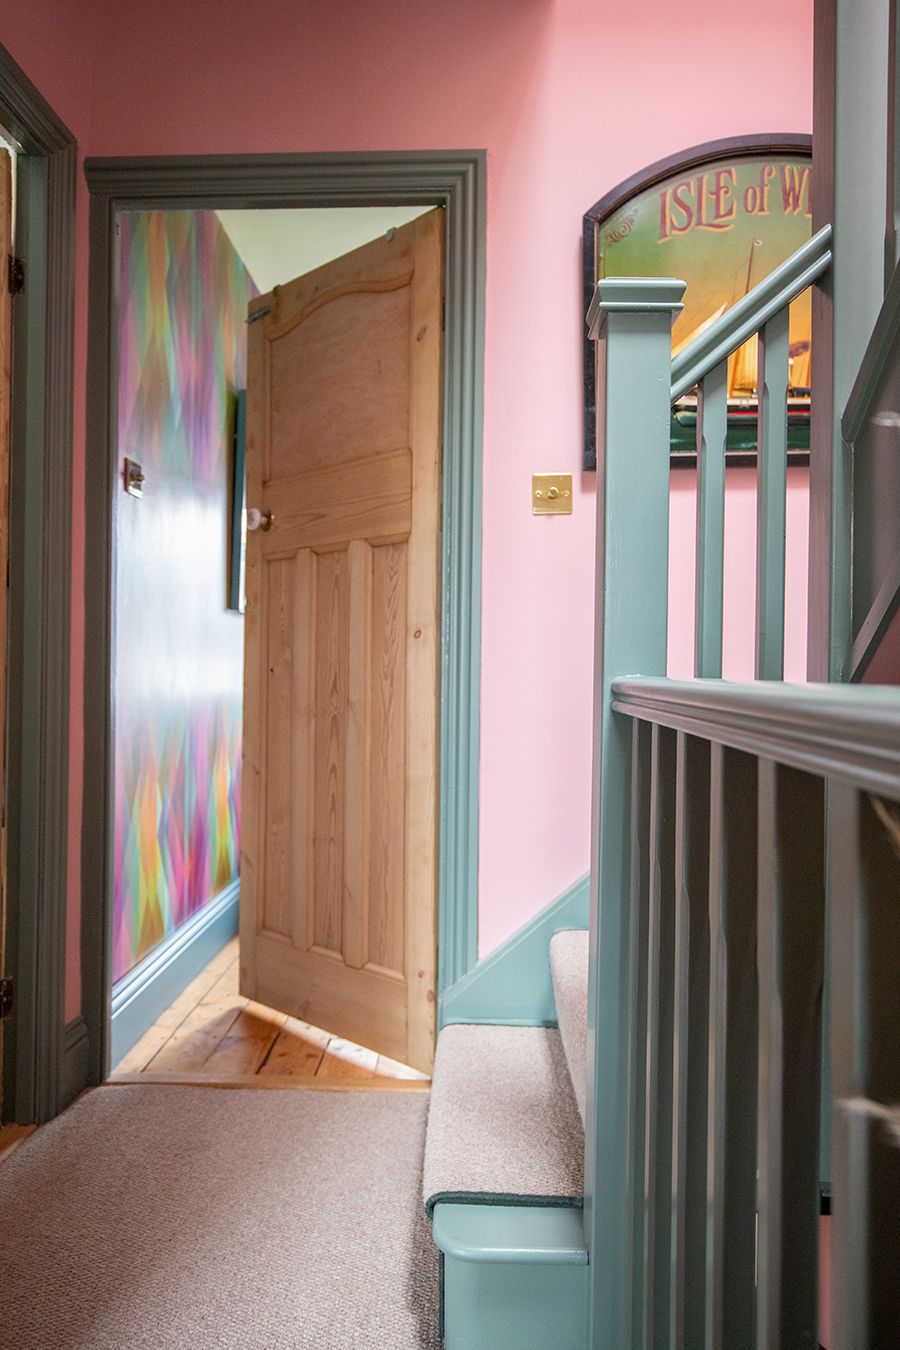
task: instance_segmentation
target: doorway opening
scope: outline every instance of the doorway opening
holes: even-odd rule
[[[428,1076],[365,1047],[241,996],[239,985],[239,938],[233,936],[114,1067],[109,1082],[167,1083],[184,1082],[265,1088],[292,1084],[302,1087],[360,1086],[415,1085],[426,1089],[430,1082]]]
[[[436,680],[443,212],[438,208],[338,208],[227,212],[121,211],[117,217],[117,431],[120,484],[115,509],[112,1065],[139,1061],[147,1073],[253,1074],[267,1068],[326,1077],[409,1076],[393,1055],[429,1070],[434,1040],[434,772],[437,736]],[[240,910],[243,937],[237,985],[229,941]],[[265,505],[275,529],[254,529],[259,505],[246,509],[245,466],[252,502]]]
[[[88,164],[93,201],[91,369],[105,352],[118,367],[118,418],[96,388],[91,416],[104,424],[109,450],[88,469],[101,472],[115,532],[95,540],[114,612],[86,617],[109,702],[85,711],[103,790],[88,802],[83,865],[104,884],[84,937],[85,1003],[96,1039],[92,1077],[158,1072],[195,1030],[205,1032],[187,1058],[213,1077],[226,1061],[269,1077],[278,1063],[313,1063],[311,1077],[388,1074],[410,1083],[430,1067],[438,985],[426,967],[440,949],[442,988],[473,965],[477,798],[470,791],[477,759],[477,608],[475,587],[447,586],[476,572],[480,400],[473,401],[472,373],[480,374],[482,184],[483,156],[475,154],[462,171],[452,157],[371,156],[373,180],[389,161],[408,186],[362,185],[344,157],[274,157],[295,186],[273,190],[273,157],[260,157],[263,209],[252,209],[256,184],[246,161],[203,161],[218,185],[204,201],[187,161]],[[155,526],[144,508],[155,484],[123,415],[146,414],[149,400],[123,368],[132,346],[169,374],[192,321],[232,367],[226,395],[194,362],[188,423],[196,440],[198,403],[227,409],[247,459],[249,541],[246,621],[240,611],[239,542],[223,526],[239,515],[234,462],[218,480],[218,511],[184,501],[185,476],[161,505]],[[399,566],[410,534],[400,515],[422,518],[422,503],[402,506],[399,479],[415,480],[408,450],[389,427],[369,469],[353,435],[366,401],[384,418],[405,401],[423,426],[422,402],[399,388],[429,344],[432,336],[430,387],[433,444],[443,453],[443,521],[438,478],[432,492],[433,656],[419,687],[431,688],[432,763],[423,792],[423,698],[415,722],[393,716],[429,622],[412,616],[416,577]],[[118,322],[162,341],[145,306],[124,294],[123,239],[141,261],[161,245],[149,226],[135,251],[135,225],[149,217],[206,218],[221,247],[213,277],[241,291],[239,313],[211,315],[196,293],[164,359],[118,329]],[[273,710],[249,763],[268,776],[245,797],[258,839],[240,818],[240,628],[265,629],[247,642],[258,680],[252,704]],[[160,735],[151,705],[154,692],[168,714],[178,711],[173,639],[183,623],[201,654],[193,681],[206,699],[205,734]],[[407,939],[411,915],[421,943],[415,965],[431,1024],[409,1054],[407,991],[386,1013],[369,996],[407,980],[384,956]],[[381,846],[390,825],[391,782],[407,792],[401,815],[423,799],[427,823],[398,864]],[[439,876],[439,942],[434,904],[408,908],[400,924],[378,897],[396,890],[429,870]],[[129,547],[159,563],[167,530],[170,603],[152,593],[155,566],[140,567],[135,585],[121,579]],[[367,245],[341,245],[340,219],[365,218],[374,253],[369,275],[350,275]],[[264,351],[259,378],[241,399],[238,334]],[[414,278],[427,270],[422,258],[408,264],[430,229],[434,287],[427,324]],[[203,571],[215,594],[217,635],[208,634],[189,592]],[[468,724],[467,755],[437,756],[461,717]],[[309,768],[308,809],[283,787],[302,761]],[[331,385],[332,411],[297,378],[318,361],[318,387]],[[299,875],[324,902],[286,911]],[[357,879],[363,878],[367,951],[354,938]],[[234,933],[242,909],[240,993],[234,990]],[[326,249],[326,260],[296,261],[299,244]],[[369,314],[346,315],[356,294],[375,298]],[[276,247],[293,247],[292,263],[262,264]],[[237,835],[242,827],[249,857],[238,880]],[[381,519],[357,531],[349,517],[381,510]],[[447,224],[445,254],[428,216]],[[453,317],[441,335],[442,286]],[[318,728],[308,746],[298,745],[298,726]],[[159,599],[167,612],[154,629],[147,619]],[[172,743],[200,769],[191,780]],[[148,774],[140,752],[141,738],[154,749]],[[293,230],[300,214],[314,219],[315,230]],[[292,646],[288,620],[308,627]],[[366,773],[346,775],[361,750]],[[368,368],[369,393],[355,387]],[[294,827],[306,809],[308,834]],[[466,847],[447,859],[462,832]],[[119,643],[134,638],[125,662]],[[210,1013],[220,994],[230,1006]],[[450,601],[439,623],[438,597]],[[334,344],[347,327],[344,353]],[[255,735],[251,713],[244,746]]]

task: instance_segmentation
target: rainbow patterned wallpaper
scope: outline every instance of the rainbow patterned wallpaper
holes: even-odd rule
[[[238,875],[243,618],[226,608],[227,534],[235,392],[245,381],[245,314],[254,286],[213,212],[128,212],[119,215],[119,457],[140,461],[146,480],[141,500],[119,492],[117,519],[115,670],[115,875],[113,980],[120,978]]]

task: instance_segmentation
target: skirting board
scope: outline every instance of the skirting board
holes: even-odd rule
[[[62,1109],[70,1103],[87,1084],[89,1071],[89,1035],[87,1025],[82,1016],[78,1016],[64,1028],[59,1090],[59,1108]]]
[[[587,928],[589,907],[589,876],[585,875],[446,992],[440,1003],[440,1026],[456,1023],[492,1023],[508,1025],[556,1025],[556,1010],[551,981],[548,949],[551,937],[558,931]]]
[[[167,1008],[238,931],[240,883],[236,879],[152,952],[114,987],[112,998],[111,1037],[111,1066],[114,1067]]]

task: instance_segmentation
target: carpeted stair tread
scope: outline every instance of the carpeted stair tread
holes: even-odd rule
[[[423,1182],[424,1197],[428,1213],[439,1199],[480,1203],[581,1203],[583,1196],[583,1132],[559,1034],[556,1028],[464,1025],[445,1026],[438,1038],[426,1140]]]
[[[585,1118],[586,1088],[588,970],[588,932],[583,930],[557,932],[550,941],[550,964],[560,1033],[582,1124]]]

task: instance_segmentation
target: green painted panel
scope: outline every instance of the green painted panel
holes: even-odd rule
[[[75,269],[76,146],[74,138],[5,49],[0,47],[0,121],[23,148],[16,167],[16,251],[25,260],[27,287],[14,306],[10,470],[10,522],[7,792],[7,970],[17,983],[16,1012],[5,1031],[3,1116],[23,1123],[48,1120],[65,1104],[61,1087],[66,1081],[65,977],[70,651],[72,429]]]
[[[635,1015],[645,954],[635,926],[642,899],[630,893],[637,874],[632,865],[629,802],[632,745],[630,728],[612,711],[612,684],[625,673],[665,675],[666,664],[671,356],[671,325],[680,308],[685,284],[675,279],[601,280],[590,315],[591,335],[599,341],[599,391],[603,417],[598,432],[597,553],[594,684],[594,740],[587,1109],[586,1113],[585,1229],[590,1255],[590,1342],[595,1350],[621,1350],[633,1344],[630,1290],[641,1269],[632,1270],[634,1225],[643,1205],[643,1179],[635,1160],[637,1086],[644,1071],[641,1047],[634,1044]]]
[[[438,1203],[434,1208],[433,1237],[436,1244],[446,1257],[469,1262],[575,1265],[587,1265],[581,1208],[552,1206],[453,1204]]]
[[[580,1211],[550,1208],[440,1205],[435,1210],[434,1237],[443,1254],[443,1350],[585,1350],[587,1345],[586,1298],[588,1274]]]
[[[517,1025],[555,1025],[557,1018],[550,974],[548,947],[554,932],[588,927],[589,876],[584,876],[519,930],[498,949],[447,990],[440,1003],[440,1024],[484,1022]]]

